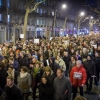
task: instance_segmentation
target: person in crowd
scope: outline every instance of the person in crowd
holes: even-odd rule
[[[24,51],[21,51],[20,54],[19,61],[20,67],[23,66],[27,66],[25,67],[29,68],[29,60],[27,56],[26,56]]]
[[[71,96],[72,87],[71,86],[70,80],[66,77],[65,78],[64,71],[60,68],[58,69],[57,70],[57,76],[54,80],[54,89],[55,93],[54,94],[54,99],[57,100],[70,100]]]
[[[4,88],[4,87],[6,84],[7,70],[5,68],[4,63],[0,62],[0,86],[3,90]]]
[[[64,72],[66,71],[66,67],[65,62],[61,59],[59,55],[58,54],[56,61],[57,65],[58,63],[59,65]]]
[[[100,78],[99,79],[100,69],[100,58],[98,52],[97,53],[96,51],[95,56],[93,59],[95,63],[96,69],[96,75],[97,77],[95,79],[95,85],[98,85],[99,80]]]
[[[54,91],[53,84],[51,84],[49,80],[46,76],[42,76],[40,85],[39,86],[39,100],[54,100]]]
[[[86,93],[91,94],[92,87],[93,79],[96,75],[96,69],[94,61],[92,59],[91,55],[89,55],[88,54],[87,59],[83,64],[83,65],[86,70],[87,76],[87,80],[86,84],[87,88],[86,89]]]
[[[49,62],[51,63],[49,65],[53,72],[56,78],[56,73],[58,68],[60,68],[59,63],[58,65],[55,61],[55,58],[54,57],[50,57]]]
[[[73,56],[71,56],[71,61],[69,63],[69,74],[71,70],[76,64],[76,58],[73,54]]]
[[[31,72],[32,78],[32,82],[33,96],[33,100],[37,99],[36,98],[36,90],[38,87],[40,83],[41,78],[44,72],[42,69],[39,61],[37,61],[34,66],[35,67],[31,66],[32,68]]]
[[[7,94],[8,100],[23,100],[23,97],[21,91],[14,83],[14,81],[13,76],[8,76],[6,80],[7,80],[7,83],[4,89],[4,92]]]
[[[8,72],[8,76],[13,76],[14,80],[14,82],[17,86],[17,80],[19,73],[18,71],[14,71],[16,70],[12,67],[14,66],[9,66],[8,69],[7,74]]]
[[[68,51],[64,51],[64,55],[63,59],[66,65],[66,70],[65,75],[68,76],[69,65],[70,59],[70,55],[69,57]]]
[[[8,68],[9,66],[13,66],[16,72],[17,71],[19,70],[19,63],[16,61],[15,61],[13,57],[10,57],[9,60]]]
[[[29,91],[31,87],[31,81],[32,83],[31,76],[28,72],[28,70],[26,66],[22,66],[21,69],[20,74],[17,80],[18,84],[18,86],[21,90],[23,94],[24,100],[28,100],[28,96],[30,91]]]
[[[49,66],[46,66],[44,70],[45,71],[44,75],[48,78],[51,83],[53,83],[53,81],[55,77],[53,73],[53,72]]]
[[[86,82],[87,77],[85,68],[83,66],[81,61],[79,59],[76,63],[76,66],[71,69],[70,76],[70,80],[72,85],[73,95],[73,100],[75,99],[77,93],[77,89],[79,86],[80,91],[80,95],[83,96],[83,88]]]

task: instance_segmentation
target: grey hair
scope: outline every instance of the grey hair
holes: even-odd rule
[[[78,63],[82,64],[82,61],[81,60],[77,60],[76,63]]]

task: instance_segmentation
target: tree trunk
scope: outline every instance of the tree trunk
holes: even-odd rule
[[[24,40],[26,40],[26,35],[27,25],[29,12],[29,9],[26,9],[26,11],[24,19],[24,24],[23,28]]]
[[[54,37],[54,29],[56,21],[56,10],[54,10],[54,16],[52,26],[52,31],[51,36]]]

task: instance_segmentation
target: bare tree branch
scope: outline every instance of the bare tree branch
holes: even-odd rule
[[[35,11],[39,4],[43,3],[44,2],[46,1],[44,0],[43,1],[36,3],[34,7],[31,9],[29,13],[33,12],[34,11]]]

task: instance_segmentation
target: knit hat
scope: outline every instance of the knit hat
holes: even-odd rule
[[[73,100],[87,100],[87,99],[79,95]]]

